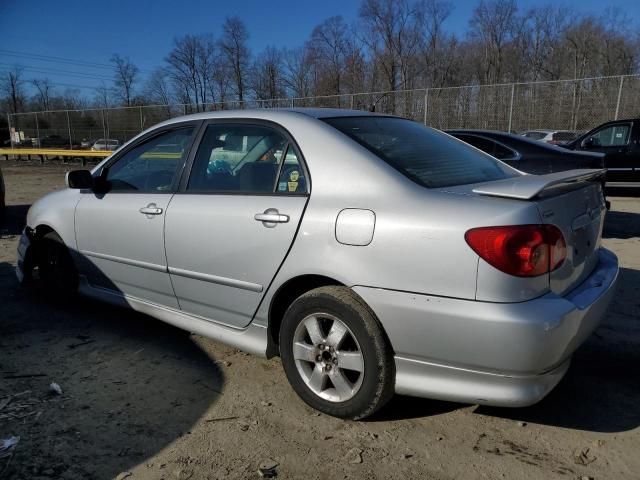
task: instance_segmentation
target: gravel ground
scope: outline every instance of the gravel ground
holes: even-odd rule
[[[75,305],[53,304],[18,286],[13,272],[19,231],[29,204],[46,192],[63,187],[63,172],[71,166],[55,164],[44,165],[0,161],[7,186],[10,222],[0,230],[0,440],[19,435],[20,440],[10,456],[0,457],[0,478],[23,479],[184,479],[257,478],[261,463],[274,463],[279,478],[330,479],[342,478],[506,479],[638,479],[640,470],[640,348],[640,198],[612,197],[612,209],[607,218],[604,244],[618,253],[622,266],[621,286],[603,324],[577,352],[567,377],[544,401],[527,409],[502,409],[398,397],[374,418],[360,422],[348,422],[318,414],[302,403],[288,386],[278,359],[266,360],[255,358],[207,339],[184,332],[143,315],[80,299]],[[51,393],[50,383],[59,383],[62,395]]]

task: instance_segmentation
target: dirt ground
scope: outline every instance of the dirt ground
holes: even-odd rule
[[[46,192],[63,187],[63,173],[70,165],[44,165],[0,161],[7,186],[10,222],[0,230],[0,441],[15,435],[21,438],[11,457],[0,458],[0,479],[184,479],[259,478],[258,467],[267,460],[277,463],[278,478],[330,479],[350,478],[493,479],[640,479],[640,198],[612,197],[612,211],[608,214],[604,244],[618,253],[623,269],[620,289],[601,326],[577,352],[567,377],[544,401],[526,409],[498,409],[397,396],[380,414],[366,421],[348,422],[318,414],[303,404],[289,387],[278,359],[266,360],[255,358],[207,339],[184,332],[143,315],[80,299],[75,305],[54,304],[19,286],[13,272],[19,232],[29,204]],[[54,395],[48,388],[53,381],[60,385],[63,395]]]

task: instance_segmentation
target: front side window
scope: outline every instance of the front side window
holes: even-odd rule
[[[631,124],[618,124],[605,127],[589,137],[593,139],[592,145],[595,146],[606,147],[627,145],[629,141],[629,136],[631,129]]]
[[[187,187],[187,191],[196,192],[288,193],[306,193],[306,179],[295,150],[283,135],[271,128],[257,125],[225,124],[208,125],[197,151]]]
[[[192,126],[165,132],[135,147],[120,158],[108,168],[106,176],[111,191],[142,192],[169,192],[184,163],[193,130]]]
[[[517,175],[508,167],[485,154],[436,130],[428,128],[419,123],[404,119],[391,117],[360,116],[362,117],[340,117],[324,119],[324,121],[360,144],[412,180],[424,186],[433,188],[484,182],[507,178]]]

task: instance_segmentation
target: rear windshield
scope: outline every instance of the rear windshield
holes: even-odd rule
[[[443,133],[409,120],[392,117],[366,117],[342,117],[322,119],[327,123],[340,131],[368,149],[396,169],[414,181],[424,186],[433,188],[485,182],[507,178],[515,175],[511,170],[491,157]]]

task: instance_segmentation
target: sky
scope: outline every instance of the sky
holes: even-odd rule
[[[143,76],[163,63],[163,59],[171,49],[174,37],[189,34],[211,33],[219,37],[224,18],[237,15],[245,22],[250,33],[249,46],[254,54],[269,45],[280,47],[294,47],[302,45],[315,26],[330,16],[341,15],[349,24],[357,19],[360,0],[208,0],[181,1],[171,0],[139,1],[51,0],[0,0],[0,72],[9,70],[15,65],[22,65],[25,79],[45,77],[58,84],[56,88],[59,92],[73,85],[82,87],[81,92],[91,96],[91,87],[112,83],[112,70],[109,66],[109,60],[114,53],[130,58],[139,68]],[[564,0],[553,5],[563,5],[579,13],[601,15],[608,6],[621,8],[636,24],[640,26],[640,0]],[[457,0],[446,27],[449,31],[464,35],[477,0]],[[518,5],[521,10],[549,4],[550,0],[519,0]]]

